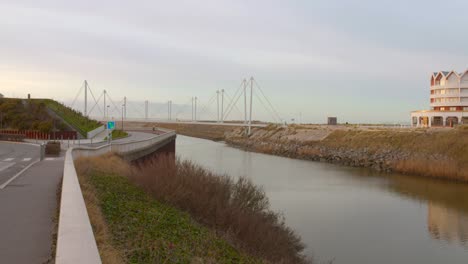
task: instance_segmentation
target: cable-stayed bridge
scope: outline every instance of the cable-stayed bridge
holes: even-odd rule
[[[195,96],[191,96],[184,102],[177,103],[171,100],[163,103],[138,100],[125,96],[119,100],[112,97],[109,90],[104,90],[100,93],[95,93],[87,80],[83,82],[74,99],[69,106],[74,109],[81,112],[85,115],[101,121],[112,120],[150,122],[183,123],[188,122],[200,124],[216,124],[230,126],[245,126],[249,128],[253,126],[266,126],[266,122],[254,121],[258,112],[262,112],[264,116],[273,121],[268,123],[282,123],[284,122],[262,88],[252,76],[251,78],[242,80],[236,90],[232,93],[225,89],[219,89],[213,92],[208,99]]]

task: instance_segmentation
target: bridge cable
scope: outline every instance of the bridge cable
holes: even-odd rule
[[[96,104],[98,107],[98,109],[101,113],[102,115],[103,113],[100,108],[98,104],[98,102],[95,97],[90,86],[89,85],[88,83],[89,90],[95,102],[95,106]],[[89,111],[88,116],[89,114],[90,113],[93,111]],[[102,97],[102,94],[101,95]]]
[[[273,119],[275,122],[279,122],[278,121],[274,114],[265,104],[256,90],[254,90],[254,93],[253,93],[264,108]]]
[[[272,104],[259,85],[254,78],[253,80],[263,96],[266,100],[269,105],[275,114],[279,121],[283,120],[282,119],[276,110],[273,106]]]
[[[96,105],[97,106],[98,106],[99,111],[100,109],[101,114],[104,114],[101,110],[98,105],[98,103],[102,97],[104,93],[105,92],[102,92],[99,97],[97,101],[94,105],[89,112],[89,113],[93,113],[92,112]]]
[[[239,112],[242,117],[242,113],[237,106],[237,103],[242,94],[242,92],[238,95],[237,99],[234,103],[234,97],[231,99],[229,95],[228,95],[226,91],[225,90],[225,94],[232,103],[231,106],[232,104],[230,111],[228,113],[224,115],[223,120],[227,119],[229,113],[230,114],[234,108]]]
[[[244,82],[243,80],[240,85],[234,94],[233,98],[236,98],[238,93],[242,94],[242,90]],[[229,111],[226,111],[230,113],[231,110],[228,109],[232,108],[233,102],[232,100],[231,100],[226,109],[227,110]],[[227,117],[227,115],[224,115],[223,119],[224,121],[224,117]],[[225,92],[226,94],[226,91]]]
[[[72,103],[70,107],[71,108],[73,108],[74,105],[79,95],[80,95],[83,88],[84,81],[82,85],[81,85],[79,90],[75,97],[75,98]]]
[[[232,105],[229,109],[228,107],[228,110],[225,115],[224,118],[227,118],[230,113],[231,113],[234,108]],[[235,100],[234,104],[237,104],[238,100],[239,100],[243,93],[240,93],[240,94],[236,96],[238,97],[234,99],[233,97],[233,100]],[[236,105],[236,109],[240,112],[240,111],[237,107]]]
[[[209,112],[208,111],[208,107],[211,106],[211,105],[216,97],[216,93],[214,93],[214,95],[210,98],[206,104],[203,104],[201,105],[202,107],[199,113],[200,115],[200,116],[206,112],[214,116],[214,114]],[[215,117],[214,119],[216,119]]]

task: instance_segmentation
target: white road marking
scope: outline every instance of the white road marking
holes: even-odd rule
[[[32,166],[39,162],[41,160],[36,160],[36,161],[30,164],[25,168],[11,178],[2,185],[0,185],[0,190],[5,188],[8,184],[18,177],[24,172]]]
[[[64,160],[64,157],[47,157],[49,158],[45,158],[44,161],[55,161]]]
[[[29,161],[33,158],[23,158],[23,161]]]
[[[3,160],[6,162],[11,161],[15,159],[13,158],[7,158]]]

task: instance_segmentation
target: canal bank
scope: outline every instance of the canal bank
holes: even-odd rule
[[[392,173],[383,173],[363,168],[353,168],[324,163],[287,158],[245,151],[230,147],[225,144],[202,139],[178,136],[177,153],[182,159],[189,159],[217,173],[225,173],[233,177],[247,176],[255,183],[264,187],[273,209],[283,212],[287,225],[291,227],[299,234],[306,245],[305,253],[325,263],[332,260],[336,263],[460,263],[465,263],[468,258],[468,185]]]
[[[254,128],[250,136],[246,138],[244,129],[235,129],[225,134],[225,141],[230,145],[252,151],[299,159],[325,162],[349,166],[371,168],[378,171],[394,172],[467,182],[468,178],[467,168],[468,160],[468,127],[437,129],[423,129],[368,127],[343,126],[339,127],[317,126],[293,126],[283,127],[274,125],[263,128]]]

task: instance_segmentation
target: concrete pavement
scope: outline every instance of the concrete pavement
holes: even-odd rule
[[[49,259],[53,259],[51,255],[52,237],[54,230],[54,217],[57,211],[57,192],[63,173],[64,162],[63,157],[46,158],[46,159],[33,165],[19,176],[7,184],[0,192],[0,263],[46,263]],[[15,174],[12,169],[18,169],[25,165],[23,160],[31,157],[30,163],[35,157],[39,158],[39,148],[31,145],[0,142],[0,156],[2,160],[11,159],[16,164],[1,172],[2,182],[8,181]]]

